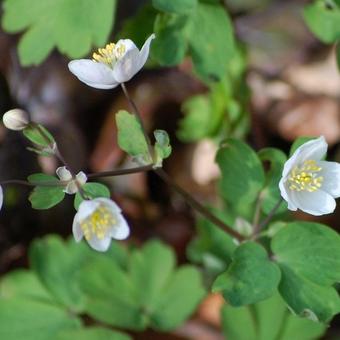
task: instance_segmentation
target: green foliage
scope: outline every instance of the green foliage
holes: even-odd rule
[[[82,287],[88,298],[88,303],[85,308],[86,312],[98,320],[115,326],[137,330],[144,330],[148,325],[156,329],[167,330],[177,327],[181,323],[192,313],[198,303],[204,295],[204,290],[200,281],[200,275],[193,267],[187,266],[174,271],[174,255],[170,249],[157,241],[147,242],[141,250],[135,250],[132,254],[129,262],[127,271],[122,270],[110,259],[101,258],[87,265],[82,272],[81,279]]]
[[[263,247],[253,242],[249,242],[243,244],[236,249],[233,255],[233,260],[227,271],[218,276],[213,285],[213,291],[221,291],[225,299],[233,306],[241,306],[258,302],[272,296],[276,290],[280,280],[280,271],[276,264],[270,261],[267,253]]]
[[[220,80],[227,70],[228,64],[232,57],[234,52],[234,47],[233,28],[229,16],[221,5],[217,5],[205,3],[199,3],[196,10],[190,18],[192,20],[189,35],[189,48],[195,69],[198,74],[203,80],[208,82],[212,80]]]
[[[325,322],[327,322],[332,316],[340,311],[340,300],[338,294],[333,286],[340,279],[340,237],[336,232],[320,224],[305,222],[295,222],[289,224],[275,235],[272,241],[271,246],[275,260],[280,267],[282,274],[282,279],[279,286],[279,290],[286,302],[296,314]]]
[[[165,14],[161,13],[157,15],[154,25],[154,29],[156,33],[156,38],[152,46],[152,57],[156,59],[161,66],[172,66],[180,64],[186,55],[187,49],[187,40],[186,38],[189,25],[188,18],[185,16]]]
[[[339,24],[340,18],[340,4],[336,3],[336,1],[317,0],[310,4],[305,6],[303,14],[305,20],[310,30],[322,41],[326,43],[332,43],[337,41],[340,37],[340,28]]]
[[[121,149],[128,153],[130,156],[134,157],[139,160],[146,164],[150,164],[151,160],[149,154],[148,146],[141,125],[136,116],[124,110],[120,110],[116,115],[116,121],[118,132],[118,143]]]
[[[221,145],[216,157],[216,160],[221,170],[222,176],[220,183],[220,192],[222,197],[228,202],[233,205],[245,205],[254,203],[265,182],[265,177],[262,165],[260,160],[256,153],[245,143],[235,139],[226,139]]]
[[[155,130],[154,133],[155,138],[156,142],[154,146],[156,161],[156,165],[158,166],[162,166],[162,164],[163,160],[169,157],[171,153],[172,149],[171,145],[170,144],[170,139],[166,131],[162,130]]]
[[[215,276],[225,270],[232,260],[232,255],[237,246],[229,234],[226,233],[220,229],[211,222],[205,219],[198,219],[197,226],[198,236],[192,240],[187,249],[187,253],[190,260],[195,263],[203,264],[204,268],[215,278]],[[232,224],[231,218],[222,212],[216,209],[211,209],[212,213],[228,224]]]
[[[22,65],[36,65],[42,62],[48,55],[54,47],[58,48],[60,52],[67,54],[70,58],[78,58],[87,54],[93,45],[102,46],[106,41],[112,28],[113,24],[117,0],[100,0],[96,1],[82,0],[49,0],[39,1],[21,0],[17,1],[5,0],[3,8],[4,12],[2,23],[4,29],[10,33],[25,32],[20,41],[18,46],[20,60]]]
[[[198,3],[198,0],[174,0],[170,1],[166,0],[152,0],[152,3],[155,8],[161,11],[172,13],[183,14],[187,14],[191,12],[191,11],[195,9]]]
[[[27,299],[14,298],[6,300],[2,300],[0,304],[0,338],[8,340],[40,340],[53,339],[53,335],[60,331],[80,328],[81,323],[77,317],[72,316],[65,310],[56,305],[50,304],[37,300]]]
[[[171,1],[163,0],[152,0],[153,10],[148,4],[133,18],[126,22],[119,36],[125,36],[142,43],[141,35],[143,34],[144,38],[152,32],[156,33],[156,38],[151,47],[151,57],[161,65],[168,66],[172,66],[177,65],[182,62],[185,56],[188,55],[192,58],[195,71],[200,78],[205,82],[209,83],[220,79],[224,76],[234,54],[234,41],[232,25],[229,17],[222,5],[218,2],[200,2],[196,0],[175,0]]]
[[[29,255],[31,267],[37,274],[39,278],[44,285],[51,293],[58,302],[75,311],[82,311],[84,308],[84,295],[79,288],[79,284],[75,278],[78,269],[85,264],[89,256],[89,252],[85,245],[78,245],[72,242],[66,244],[58,237],[52,236],[45,239],[35,241],[31,246]]]
[[[262,162],[270,162],[270,168],[266,175],[266,183],[261,193],[261,203],[262,211],[267,215],[273,209],[281,198],[281,195],[279,189],[278,184],[282,176],[282,172],[284,164],[287,159],[286,155],[281,151],[277,149],[271,148],[267,148],[261,150],[258,154]],[[278,208],[277,213],[286,211],[287,207],[286,203],[282,202],[279,209]]]
[[[48,209],[58,204],[64,199],[65,195],[64,191],[64,187],[60,185],[58,178],[54,176],[49,175],[41,173],[36,173],[28,177],[28,181],[33,184],[37,185],[31,193],[29,197],[29,201],[31,202],[32,208],[37,209]]]
[[[90,183],[85,183],[82,187],[83,193],[85,194],[88,199],[93,199],[98,197],[102,197],[109,198],[111,194],[110,195],[110,190],[108,189],[106,185],[100,183],[92,182],[88,182]],[[77,211],[78,209],[80,204],[83,200],[82,196],[78,191],[75,196],[74,202],[74,206]]]
[[[55,142],[54,138],[51,134],[46,128],[41,125],[35,124],[29,124],[23,131],[24,136],[28,139],[33,143],[40,147],[45,148],[51,147]]]
[[[78,340],[76,339],[83,340],[132,340],[131,337],[121,332],[115,331],[100,327],[86,327],[88,328],[77,329],[79,330],[63,331],[57,336],[55,340]]]
[[[222,310],[222,325],[225,336],[230,340],[289,340],[293,339],[306,340],[312,340],[317,339],[324,333],[326,326],[320,323],[318,323],[292,315],[287,309],[284,303],[277,293],[273,297],[249,307],[234,307],[225,305]]]
[[[221,136],[236,137],[243,137],[248,129],[248,116],[247,112],[248,100],[248,90],[244,82],[243,76],[246,64],[244,52],[240,48],[235,51],[233,56],[228,65],[228,71],[219,82],[211,84],[208,93],[193,96],[186,100],[182,106],[184,117],[180,122],[177,135],[182,141],[187,142],[196,141],[208,137],[216,137],[221,138]]]

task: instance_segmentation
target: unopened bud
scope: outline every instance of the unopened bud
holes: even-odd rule
[[[14,109],[7,111],[3,116],[3,123],[5,127],[11,130],[15,130],[18,131],[22,130],[28,126],[29,122],[29,118],[27,112],[20,109]]]

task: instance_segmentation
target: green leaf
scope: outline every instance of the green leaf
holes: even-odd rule
[[[96,2],[84,0],[47,0],[32,4],[31,0],[21,0],[17,1],[5,0],[3,8],[4,12],[2,23],[3,27],[7,32],[14,33],[26,30],[19,43],[19,52],[20,60],[23,65],[35,65],[41,63],[51,51],[55,47],[72,58],[78,58],[83,56],[88,53],[92,44],[99,46],[103,45],[106,41],[112,28],[117,1],[115,0],[101,0]]]
[[[326,330],[326,325],[297,317],[291,314],[287,309],[281,297],[276,293],[270,298],[251,306],[243,307],[234,307],[226,305],[222,308],[222,325],[225,336],[230,340],[289,340],[293,339],[306,340],[310,340],[319,339]],[[241,323],[242,327],[238,327]]]
[[[270,261],[264,248],[256,243],[249,242],[243,244],[235,250],[232,263],[229,267],[227,271],[218,276],[213,285],[213,291],[221,291],[226,300],[233,306],[240,306],[257,302],[265,299],[273,295],[280,281],[280,271],[276,264]]]
[[[287,159],[286,155],[282,151],[278,149],[272,148],[261,149],[258,154],[262,162],[266,161],[270,161],[270,168],[266,175],[266,184],[261,194],[262,200],[261,208],[264,213],[268,215],[281,199],[281,195],[279,189],[279,182],[282,176],[283,167]],[[283,212],[287,210],[286,204],[281,203],[281,205],[276,212],[277,213]]]
[[[328,6],[326,5],[326,1],[321,0],[317,0],[312,4],[305,6],[303,14],[305,20],[310,30],[322,41],[326,43],[332,43],[340,38],[340,28],[339,24],[340,20],[340,5]]]
[[[333,230],[323,225],[317,223],[303,222],[294,222],[289,224],[275,235],[271,244],[271,248],[275,255],[275,259],[277,263],[286,265],[307,279],[321,285],[331,285],[340,280],[340,236]]]
[[[221,170],[222,176],[220,183],[220,193],[230,204],[237,205],[245,205],[254,203],[265,182],[265,178],[262,165],[256,153],[246,144],[241,141],[234,139],[227,139],[222,144],[216,156],[216,160]]]
[[[100,183],[92,182],[88,182],[90,183],[85,183],[82,187],[82,189],[84,193],[89,199],[93,199],[99,197],[111,198],[110,197],[110,191],[107,187],[106,185]],[[74,206],[77,211],[78,209],[80,204],[83,200],[83,198],[79,192],[77,192],[75,196],[74,202]]]
[[[257,336],[256,327],[254,316],[249,307],[233,307],[229,305],[225,304],[221,310],[221,317],[223,333],[228,340],[259,340]],[[269,338],[265,340],[270,340]],[[242,325],[242,327],[239,326]]]
[[[180,139],[185,142],[189,142],[198,140],[208,136],[211,132],[212,128],[212,120],[211,118],[212,114],[211,101],[209,97],[205,95],[197,95],[190,98],[183,103],[182,109],[185,114],[184,118],[180,121],[179,125],[179,129],[177,134]]]
[[[49,147],[55,143],[54,137],[52,135],[48,130],[41,125],[37,124],[31,124],[26,127],[23,131],[23,133],[27,139],[28,139],[33,143],[41,147]]]
[[[83,265],[87,263],[92,253],[85,244],[77,244],[73,241],[66,244],[57,236],[50,236],[44,239],[35,241],[30,248],[29,256],[32,269],[36,272],[40,280],[54,297],[62,304],[74,311],[83,311],[85,302],[84,295],[80,289],[78,280],[76,278],[78,272]]]
[[[189,266],[174,270],[175,260],[172,250],[158,241],[151,241],[146,243],[142,249],[134,250],[128,262],[127,270],[120,267],[111,259],[107,257],[98,257],[81,269],[80,278],[81,286],[87,297],[86,313],[98,320],[114,326],[136,330],[144,330],[147,326],[157,329],[166,330],[173,329],[183,322],[195,309],[204,294],[200,275],[196,269]]]
[[[231,21],[224,8],[218,4],[198,3],[196,11],[192,12],[191,19],[190,34],[188,34],[189,43],[189,47],[196,72],[204,81],[219,80],[226,74],[228,64],[234,53],[234,42],[233,31]]]
[[[131,329],[140,331],[146,328],[147,324],[147,318],[142,312],[134,295],[135,290],[128,275],[111,259],[105,257],[101,257],[88,263],[83,267],[79,276],[82,289],[87,297],[87,302],[85,308],[85,312],[97,320],[113,326]]]
[[[187,254],[190,260],[195,263],[201,264],[211,273],[213,277],[225,270],[232,260],[232,255],[237,246],[230,235],[226,233],[209,221],[205,219],[198,219],[197,226],[198,236],[191,242],[187,248]],[[233,222],[225,213],[215,209],[211,209],[212,213],[228,224],[232,224]]]
[[[213,285],[213,292],[221,291],[226,300],[233,306],[241,306],[257,302],[265,299],[273,295],[280,281],[280,271],[276,264],[270,261],[267,253],[263,247],[258,244],[251,242],[243,244],[234,251],[233,260],[227,271],[218,276]],[[264,276],[267,279],[263,280]]]
[[[279,265],[282,273],[282,279],[279,286],[279,290],[281,295],[289,306],[297,315],[308,318],[314,321],[327,322],[336,314],[340,312],[340,301],[338,293],[333,287],[318,285],[293,271],[292,269],[285,265]]]
[[[172,250],[158,241],[149,241],[141,250],[136,251],[131,255],[130,264],[130,275],[133,283],[136,289],[135,296],[136,294],[137,301],[140,305],[152,312],[155,304],[160,295],[163,288],[169,279],[175,266],[175,255]]]
[[[151,163],[148,148],[147,142],[144,135],[142,128],[136,116],[124,110],[120,110],[116,115],[116,122],[118,130],[118,143],[121,149],[128,153],[130,156],[142,159],[147,163]]]
[[[156,165],[161,166],[164,159],[168,158],[171,154],[172,148],[170,144],[170,139],[166,131],[162,130],[156,130],[155,129],[154,134],[156,141],[154,148],[156,157]]]
[[[163,288],[163,292],[159,295],[157,304],[154,312],[151,318],[151,323],[153,328],[165,331],[174,329],[181,325],[195,310],[199,303],[205,295],[205,290],[202,284],[200,273],[192,266],[183,266],[175,272],[169,282]]]
[[[57,184],[59,183],[59,179],[56,176],[50,175],[43,173],[36,173],[29,176],[28,176],[27,180],[31,183],[36,185],[43,184],[51,184],[53,185],[54,183]]]
[[[14,298],[38,300],[44,302],[54,303],[53,297],[38,279],[34,272],[26,270],[17,270],[12,272],[11,272],[2,278],[0,282],[0,300]]]
[[[331,286],[336,282],[340,281],[340,237],[336,232],[329,228],[320,224],[307,222],[295,222],[289,224],[278,232],[272,240],[271,246],[276,261],[280,267],[282,272],[282,279],[279,289],[281,294],[296,314],[303,316],[315,315],[316,318],[322,321],[327,321],[335,314],[340,311],[340,300],[335,289]]]
[[[181,63],[185,56],[187,49],[187,44],[186,33],[188,25],[188,18],[185,16],[159,14],[156,18],[155,23],[155,30],[156,38],[152,45],[152,56],[161,66],[173,66]]]
[[[152,0],[152,3],[155,8],[161,11],[172,13],[184,14],[188,14],[196,8],[198,1],[196,0],[170,0],[172,1],[166,0]]]
[[[28,299],[14,298],[12,299],[2,300],[0,304],[0,338],[8,340],[44,340],[49,339],[55,334],[60,331],[78,329],[81,324],[80,320],[67,311],[61,309],[55,305],[50,305],[45,302],[41,302]]]
[[[29,201],[31,202],[32,208],[40,210],[48,209],[56,205],[61,202],[64,198],[65,194],[63,190],[64,188],[60,186],[51,187],[47,186],[38,186],[34,188],[29,197]]]
[[[83,340],[133,340],[129,335],[116,331],[100,327],[87,327],[82,329],[77,330],[65,331],[59,333],[55,340],[78,340],[76,339]]]
[[[290,149],[289,156],[290,158],[296,150],[302,145],[307,142],[311,141],[312,140],[316,138],[314,137],[304,136],[300,136],[302,137],[299,137],[295,140]]]
[[[122,39],[130,38],[137,46],[141,46],[145,43],[145,38],[151,35],[154,31],[154,23],[159,12],[153,8],[151,4],[147,4],[141,7],[141,8],[135,15],[128,19],[123,21],[121,30],[117,36]],[[151,50],[152,50],[154,42],[151,46]]]

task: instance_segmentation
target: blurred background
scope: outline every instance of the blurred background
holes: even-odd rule
[[[165,47],[155,41],[148,65],[126,85],[141,112],[149,133],[157,128],[166,130],[170,135],[173,153],[163,166],[174,180],[201,201],[211,204],[217,203],[216,183],[220,172],[214,160],[218,144],[223,138],[231,136],[244,139],[257,150],[267,146],[279,147],[287,153],[292,142],[299,136],[325,136],[330,146],[329,158],[340,161],[340,114],[339,105],[340,85],[336,46],[323,42],[311,32],[304,9],[311,2],[299,0],[285,1],[263,0],[226,0],[220,3],[230,16],[235,36],[233,56],[226,56],[227,62],[225,75],[218,79],[214,73],[205,72],[195,59],[194,43],[181,52],[181,24],[173,23],[174,17],[155,18],[159,14],[148,1],[136,0],[117,1],[107,41],[117,41],[120,36],[133,39],[139,47],[156,26],[160,34],[168,38],[166,42],[170,58]],[[9,29],[10,0],[6,0],[0,12],[4,28],[0,32],[0,113],[15,107],[23,108],[31,114],[32,119],[46,126],[54,135],[64,156],[74,168],[88,172],[104,171],[133,165],[117,145],[114,115],[119,109],[130,109],[120,88],[104,91],[91,88],[78,81],[68,70],[67,64],[71,58],[67,48],[50,48],[43,60],[28,60],[23,45],[18,55],[18,45],[26,26],[20,23]],[[139,245],[154,237],[161,239],[175,250],[180,264],[188,262],[187,247],[196,234],[195,212],[154,174],[150,172],[105,179],[104,183],[110,186],[113,199],[120,205],[132,228],[132,236],[128,243]],[[47,211],[32,210],[28,200],[29,188],[8,185],[0,218],[0,274],[5,274],[16,268],[28,266],[27,251],[32,240],[54,232],[65,237],[70,235],[74,211],[72,198],[68,197],[59,205]],[[24,179],[33,172],[55,173],[55,169],[60,165],[56,159],[37,156],[27,151],[28,143],[21,134],[10,131],[0,126],[0,179]],[[220,308],[224,300],[217,294],[212,294],[200,305],[193,318],[176,330],[168,333],[160,333],[150,330],[132,335],[137,339],[224,339],[221,329]],[[317,218],[298,213],[297,218],[320,221],[338,230],[339,211],[329,216]],[[340,318],[335,318],[323,339],[340,339]],[[89,56],[98,45],[94,42],[82,55]],[[34,46],[35,51],[46,43],[47,36]],[[34,13],[36,5],[32,5],[32,13],[16,13],[24,18]],[[209,45],[211,36],[206,35],[202,45]]]

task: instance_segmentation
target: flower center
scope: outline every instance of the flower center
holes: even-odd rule
[[[119,59],[125,54],[126,50],[126,46],[122,43],[114,44],[115,43],[110,43],[105,46],[105,48],[100,48],[95,52],[92,54],[93,61],[103,63],[110,67]]]
[[[313,192],[322,187],[323,177],[318,175],[322,169],[320,166],[318,166],[315,160],[307,160],[300,166],[295,166],[292,170],[288,179],[289,185],[289,189],[297,191],[304,191]]]
[[[117,220],[109,209],[103,205],[100,205],[92,214],[82,221],[80,223],[81,228],[84,234],[86,240],[90,240],[95,236],[100,240],[104,239],[112,226],[117,223]]]

